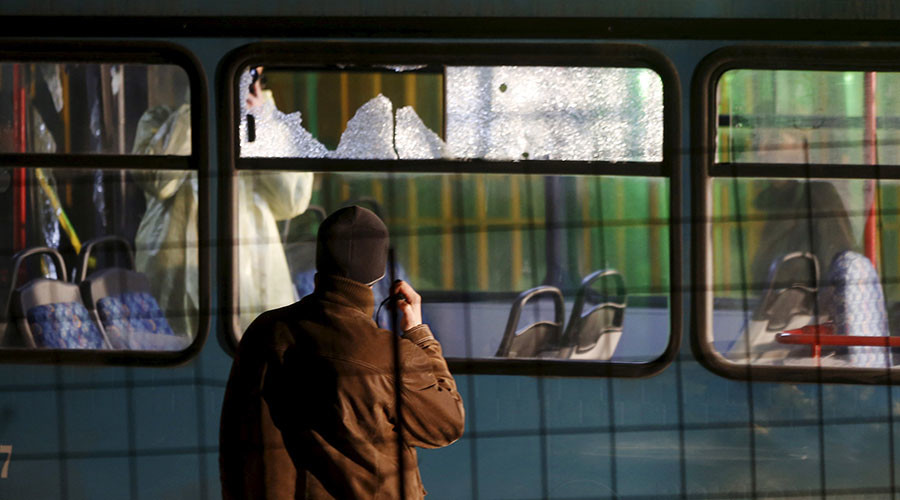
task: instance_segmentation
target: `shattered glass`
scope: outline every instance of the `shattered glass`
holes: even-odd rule
[[[446,119],[448,151],[452,157],[509,160],[526,159],[628,161],[662,161],[663,122],[662,85],[660,78],[652,70],[625,68],[486,67],[448,67],[446,71],[447,105]]]
[[[393,126],[392,105],[391,100],[380,94],[360,107],[355,114],[348,122],[337,148],[329,157],[344,159],[397,159],[397,154],[393,146]]]
[[[446,145],[437,134],[427,127],[411,106],[407,106],[397,110],[396,117],[395,146],[400,159],[438,159],[445,156]]]
[[[239,87],[240,117],[241,155],[247,157],[287,157],[320,158],[328,154],[327,148],[317,140],[303,127],[301,113],[298,111],[288,114],[283,113],[277,109],[273,100],[267,94],[261,106],[248,107],[247,102],[251,80],[250,72],[245,72],[241,77]],[[254,116],[255,141],[248,141],[248,114]]]
[[[362,105],[348,122],[335,151],[329,151],[302,127],[299,111],[286,115],[277,110],[272,99],[261,110],[249,111],[256,116],[258,135],[253,143],[247,143],[245,97],[251,80],[248,72],[241,79],[241,130],[242,156],[321,157],[348,159],[424,159],[445,158],[505,160],[644,161],[662,161],[663,123],[663,93],[661,77],[650,69],[634,68],[536,67],[499,66],[495,67],[446,67],[444,75],[446,108],[443,112],[446,140],[442,140],[439,131],[429,129],[410,105],[397,110],[394,122],[392,101],[380,93]]]
[[[397,73],[400,73],[414,71],[426,68],[426,65],[378,65],[384,68],[389,69]]]

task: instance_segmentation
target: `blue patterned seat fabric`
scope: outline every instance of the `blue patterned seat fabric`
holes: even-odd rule
[[[835,326],[835,330],[840,334],[859,336],[889,336],[889,331],[885,303],[879,275],[868,258],[856,252],[844,251],[836,256],[832,262],[827,281],[826,293],[823,298],[825,311],[829,313]],[[889,349],[881,347],[854,346],[848,348],[850,364],[863,367],[886,367],[891,363]]]
[[[128,348],[143,348],[135,343],[131,333],[175,335],[154,297],[148,293],[140,292],[127,292],[120,294],[101,298],[97,303],[97,309],[102,323],[110,340],[114,347],[123,349]],[[152,345],[145,347],[153,349]]]
[[[87,310],[80,302],[69,302],[67,303],[46,304],[30,308],[27,312],[26,317],[36,344],[41,347],[64,349],[101,349],[105,348],[103,338],[97,326],[93,323]]]

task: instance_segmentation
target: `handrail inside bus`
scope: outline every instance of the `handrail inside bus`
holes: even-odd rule
[[[887,347],[900,347],[900,337],[886,336],[873,336],[845,335],[837,334],[833,323],[827,323],[816,325],[808,325],[800,328],[777,333],[775,337],[777,342],[782,344],[803,345],[811,345],[813,349],[813,358],[820,358],[821,346],[864,346]]]

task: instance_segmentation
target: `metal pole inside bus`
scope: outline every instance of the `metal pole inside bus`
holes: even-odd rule
[[[864,129],[863,146],[864,164],[869,165],[877,165],[878,161],[877,154],[877,114],[876,91],[876,72],[864,72]],[[877,230],[877,183],[875,179],[866,180],[864,198],[867,209],[864,230],[864,254],[877,269],[878,264],[877,255],[877,241],[878,237]]]

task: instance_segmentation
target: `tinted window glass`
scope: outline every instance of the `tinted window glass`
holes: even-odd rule
[[[0,63],[0,153],[18,153],[44,167],[21,167],[19,161],[0,166],[0,328],[0,347],[15,349],[86,351],[184,351],[198,335],[200,302],[198,232],[199,181],[192,152],[192,117],[188,75],[180,65],[140,64],[12,61]],[[120,161],[123,155],[164,156],[169,158],[130,158]],[[136,53],[135,58],[152,56]]]
[[[0,284],[8,309],[0,329],[3,347],[15,348],[177,351],[189,346],[198,330],[198,252],[196,218],[196,173],[188,171],[104,170],[61,168],[2,168],[0,175],[14,180],[0,191],[0,203],[12,209],[0,212],[4,236]]]
[[[179,141],[178,146],[149,141],[158,130],[141,130],[140,123],[148,110],[176,110],[190,102],[188,77],[183,69],[175,65],[1,62],[0,67],[0,153],[75,153],[191,155],[190,122],[184,124],[187,141]]]
[[[893,88],[897,73],[852,71],[739,70],[726,71],[716,85],[716,163],[735,163],[736,177],[714,177],[709,183],[708,272],[712,298],[711,345],[727,362],[762,366],[849,368],[890,368],[897,362],[890,345],[892,333],[900,327],[895,309],[900,297],[896,283],[900,265],[890,249],[897,245],[896,216],[898,185],[896,180],[811,178],[796,167],[811,164],[848,165],[833,171],[841,175],[865,177],[867,171],[849,165],[893,164],[895,156],[898,100]],[[784,167],[785,178],[752,177],[744,163],[760,164],[770,172]]]
[[[834,71],[748,70],[727,71],[718,82],[718,124],[717,161],[743,163],[896,164],[900,134],[900,74],[882,72]],[[875,138],[867,153],[866,116],[870,116]]]
[[[497,354],[514,301],[520,292],[549,283],[561,288],[568,324],[583,279],[600,270],[617,271],[592,283],[581,313],[587,314],[595,307],[597,327],[618,330],[607,357],[615,351],[614,361],[647,362],[661,355],[668,342],[669,244],[667,180],[658,178],[597,177],[568,175],[544,176],[484,174],[368,174],[241,171],[237,183],[237,211],[240,324],[242,331],[262,311],[291,303],[314,290],[316,231],[325,214],[351,203],[374,209],[388,224],[396,266],[385,270],[386,277],[373,288],[376,306],[384,297],[392,275],[408,281],[425,296],[424,313],[450,357],[490,358]],[[554,316],[553,303],[536,299],[520,318],[519,329]],[[307,207],[303,198],[308,185],[316,186]],[[378,317],[382,325],[389,325],[389,313],[385,308]],[[596,339],[584,340],[583,351],[596,344]]]

